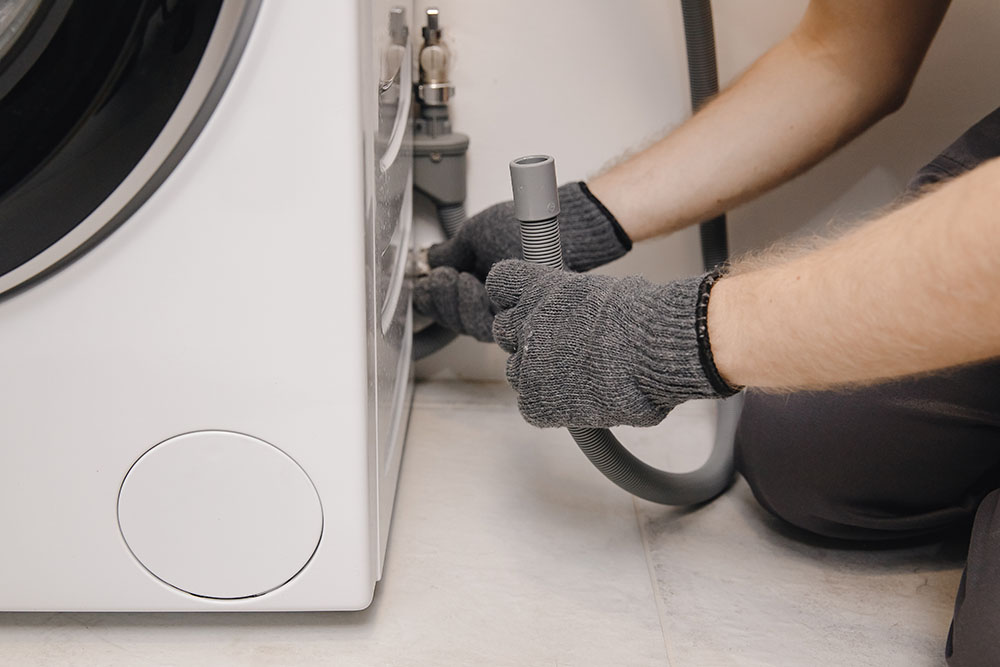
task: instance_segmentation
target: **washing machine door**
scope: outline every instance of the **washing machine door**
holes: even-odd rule
[[[123,223],[159,186],[188,149],[214,109],[244,48],[261,0],[0,0],[0,299],[29,286],[77,258]]]

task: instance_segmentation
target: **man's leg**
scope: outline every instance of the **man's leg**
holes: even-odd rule
[[[737,436],[737,463],[763,507],[796,526],[824,536],[858,540],[896,539],[931,533],[971,520],[983,496],[1000,485],[1000,361],[938,375],[851,391],[799,393],[788,395],[748,394]]]
[[[822,535],[850,539],[891,539],[931,533],[972,518],[982,497],[1000,483],[1000,362],[993,362],[930,377],[902,381],[856,391],[800,393],[785,396],[748,393],[737,437],[737,463],[761,504],[775,514],[800,527]],[[982,119],[915,174],[903,198],[917,197],[926,187],[954,178],[1000,155],[1000,107]]]
[[[967,567],[956,601],[956,611],[946,652],[952,667],[1000,664],[1000,489],[1000,448],[1000,361],[948,373],[854,391],[802,393],[783,396],[749,392],[737,434],[737,464],[760,503],[772,513],[798,527],[823,536],[855,540],[890,540],[930,534],[975,520]]]

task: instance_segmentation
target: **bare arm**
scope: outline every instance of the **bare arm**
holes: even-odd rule
[[[908,375],[1000,356],[1000,160],[993,160],[910,204],[864,226],[822,248],[795,259],[720,280],[712,291],[708,312],[709,336],[718,371],[731,383],[758,387],[816,389]]]
[[[901,105],[948,6],[948,0],[813,0],[795,31],[758,60],[739,80],[669,136],[590,182],[590,189],[614,214],[630,237],[636,241],[663,234],[711,217],[752,198],[806,170]]]

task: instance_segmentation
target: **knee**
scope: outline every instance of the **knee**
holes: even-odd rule
[[[778,396],[751,392],[747,395],[736,439],[737,468],[745,478],[759,503],[773,515],[801,529],[826,537],[857,540],[885,539],[899,535],[869,526],[859,514],[859,489],[849,481],[854,471],[849,469],[854,463],[841,451],[843,438],[851,436],[839,432],[833,423],[824,423],[820,400],[808,395]]]

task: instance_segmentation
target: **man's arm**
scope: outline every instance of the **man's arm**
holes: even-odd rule
[[[663,234],[711,217],[749,200],[809,168],[901,105],[948,6],[948,0],[813,0],[795,31],[763,56],[734,84],[668,137],[588,183],[592,192],[609,208],[633,241]]]
[[[504,260],[493,266],[485,285],[498,311],[492,327],[496,342],[508,353],[507,378],[518,394],[518,407],[529,422],[539,426],[646,426],[659,423],[675,406],[689,399],[730,396],[739,385],[785,389],[822,389],[919,373],[1000,356],[1000,157],[960,177],[916,201],[808,254],[716,280],[710,274],[659,285],[637,278],[567,272],[517,260]]]
[[[911,203],[844,236],[822,248],[779,264],[722,278],[714,287],[708,306],[708,330],[716,366],[724,378],[734,385],[790,389],[818,389],[919,373],[1000,356],[1000,158],[987,163]]]

